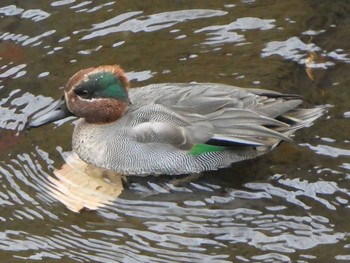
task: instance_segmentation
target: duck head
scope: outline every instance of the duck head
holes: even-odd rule
[[[67,83],[64,89],[64,95],[51,112],[40,114],[29,122],[29,128],[38,127],[73,115],[84,119],[90,123],[103,124],[113,122],[123,116],[129,104],[128,90],[129,82],[123,70],[117,65],[111,66],[101,66],[94,68],[90,68],[81,70],[72,76]]]

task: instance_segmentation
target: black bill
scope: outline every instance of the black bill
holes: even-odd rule
[[[27,128],[35,128],[51,123],[70,116],[75,116],[69,110],[66,104],[65,98],[63,96],[57,103],[54,107],[54,108],[49,111],[46,111],[42,113],[36,113],[33,117],[35,118],[30,119],[28,123]]]

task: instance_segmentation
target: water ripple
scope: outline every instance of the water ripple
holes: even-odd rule
[[[55,30],[50,30],[37,35],[32,37],[27,35],[17,34],[7,32],[3,33],[0,37],[0,39],[5,40],[11,40],[22,44],[22,46],[28,46],[26,45],[37,46],[41,44],[42,44],[42,39],[47,37],[55,33],[57,31]]]
[[[291,37],[284,41],[272,41],[266,44],[266,47],[262,51],[262,57],[268,57],[273,55],[277,55],[283,57],[284,59],[294,61],[300,64],[306,64],[308,61],[308,57],[310,53],[314,52],[321,53],[324,60],[329,60],[324,62],[315,62],[310,65],[309,63],[307,67],[320,68],[325,69],[335,65],[335,63],[329,59],[342,62],[350,63],[350,59],[347,54],[343,54],[343,50],[336,50],[328,52],[323,50],[319,47],[313,43],[304,43],[299,37],[295,37]]]
[[[24,64],[19,64],[21,65],[17,65],[7,69],[8,65],[3,66],[1,69],[7,71],[2,72],[0,75],[0,79],[11,77],[14,78],[18,78],[26,74],[26,71],[22,70],[28,65]]]
[[[42,164],[54,164],[46,152],[38,148],[36,153],[19,155],[9,163],[1,165],[0,174],[8,190],[1,193],[1,205],[6,207],[21,204],[22,208],[18,208],[11,213],[5,212],[3,220],[43,222],[50,218],[50,233],[34,234],[32,230],[12,230],[10,225],[0,232],[0,248],[4,251],[16,251],[15,257],[23,259],[62,259],[67,257],[73,260],[87,262],[92,260],[96,262],[114,261],[145,262],[232,262],[232,254],[226,250],[233,245],[239,248],[248,246],[260,252],[260,256],[254,255],[251,259],[265,258],[284,259],[294,251],[312,249],[319,245],[339,243],[347,235],[336,231],[328,219],[322,215],[307,214],[301,210],[302,215],[288,214],[288,206],[295,203],[303,208],[309,208],[307,201],[303,202],[296,198],[304,195],[326,205],[328,209],[332,210],[331,204],[326,202],[318,195],[333,195],[339,192],[347,193],[345,189],[338,188],[334,183],[322,182],[311,183],[304,181],[279,178],[275,187],[266,183],[247,183],[244,189],[223,188],[218,185],[202,181],[194,182],[182,187],[167,187],[172,183],[153,182],[146,178],[142,178],[136,183],[151,188],[154,193],[141,199],[129,190],[123,193],[121,198],[98,210],[97,214],[100,219],[96,220],[88,212],[80,215],[94,220],[80,225],[73,224],[61,227],[61,217],[44,208],[55,204],[49,192],[50,179],[53,175],[43,170]],[[285,198],[284,207],[269,212],[274,203],[273,196]],[[36,194],[28,196],[29,189],[34,189]],[[262,205],[258,209],[255,205],[257,198]],[[189,200],[187,195],[195,195],[197,199]],[[272,252],[261,256],[261,252],[268,250]],[[235,257],[245,259],[241,254]]]
[[[51,3],[51,6],[55,7],[60,6],[68,5],[76,2],[76,0],[58,0],[60,1],[55,1]]]
[[[3,14],[7,16],[14,16],[22,13],[24,9],[20,8],[19,8],[15,5],[8,5],[10,6],[5,6],[0,8],[0,14]]]
[[[299,145],[304,146],[305,146],[309,148],[315,152],[315,153],[332,157],[346,156],[350,156],[350,150],[348,149],[342,149],[337,147],[326,145],[318,145],[314,146],[310,144],[306,143],[302,144]]]
[[[21,90],[13,90],[8,97],[2,98],[0,101],[0,113],[3,117],[0,122],[0,128],[5,128],[9,130],[15,130],[20,131],[24,129],[28,119],[28,117],[40,109],[47,107],[52,101],[52,99],[40,95],[36,96],[27,92],[21,94]],[[11,70],[11,74],[17,73],[24,67],[20,67],[16,69],[12,68],[7,71],[8,72]]]
[[[205,27],[195,31],[193,33],[210,32],[206,34],[210,36],[205,42],[201,44],[209,45],[213,45],[242,42],[246,40],[244,36],[232,31],[238,30],[242,31],[249,30],[267,30],[271,29],[275,27],[275,19],[263,19],[251,17],[245,17],[243,18],[239,18],[235,21],[229,24],[225,25],[218,25]]]
[[[76,13],[80,12],[84,12],[89,13],[95,12],[105,7],[111,6],[111,5],[115,4],[115,1],[113,1],[109,2],[94,6],[95,7],[89,8],[85,8],[85,6],[93,2],[91,1],[87,1],[82,3],[76,5],[76,6],[71,7],[71,9],[77,9]],[[110,9],[111,10],[107,10],[107,12],[112,10]],[[81,8],[82,7],[84,8]],[[82,9],[79,9],[80,8]]]
[[[109,34],[126,31],[129,31],[134,33],[139,32],[150,32],[159,30],[170,27],[178,23],[185,21],[197,19],[213,17],[218,16],[222,16],[228,13],[224,11],[204,9],[193,9],[191,10],[182,10],[155,14],[147,16],[141,16],[128,20],[127,19],[142,13],[141,11],[137,11],[124,14],[118,16],[98,24],[94,24],[89,31],[93,31],[92,33],[88,34],[81,38],[82,40],[86,40],[107,35]]]
[[[300,201],[301,197],[307,197],[312,199],[327,207],[328,209],[332,210],[336,210],[336,207],[332,204],[325,198],[320,197],[320,195],[326,195],[343,194],[346,196],[350,195],[347,189],[338,187],[337,183],[324,181],[316,182],[300,181],[300,179],[279,179],[278,182],[281,185],[277,186],[267,183],[250,183],[246,184],[246,187],[256,190],[261,190],[268,193],[271,197],[273,196],[277,196],[282,198],[289,202],[302,207],[307,210],[312,208],[307,203]],[[283,187],[284,186],[292,187],[295,190],[288,190]]]
[[[283,57],[288,60],[292,60],[297,62],[304,63],[302,59],[306,57],[307,52],[315,52],[320,51],[320,48],[315,45],[316,44],[310,43],[306,44],[297,37],[292,37],[284,41],[274,41],[267,43],[266,47],[261,51],[263,51],[262,55],[263,57],[267,57],[273,55],[278,55]]]
[[[8,6],[0,7],[0,15],[3,14],[6,16],[13,16],[21,14],[21,18],[24,18],[34,20],[32,21],[37,22],[45,19],[49,17],[51,15],[50,14],[42,10],[38,9],[31,9],[25,10],[21,8],[19,8],[15,5],[10,5]]]

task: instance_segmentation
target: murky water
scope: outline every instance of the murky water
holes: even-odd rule
[[[350,175],[350,76],[350,44],[349,23],[350,3],[346,1],[314,1],[310,0],[274,1],[243,0],[235,1],[79,1],[72,0],[49,1],[26,1],[2,0],[0,6],[0,178],[1,182],[0,199],[0,262],[179,262],[350,262],[350,207],[349,203]],[[159,82],[217,82],[247,87],[275,89],[282,92],[302,94],[307,105],[326,104],[333,105],[328,114],[311,127],[296,133],[294,144],[284,143],[272,153],[252,161],[236,164],[230,168],[187,181],[182,178],[154,177],[139,178],[133,177],[125,184],[120,196],[115,200],[114,195],[122,182],[110,180],[104,187],[113,186],[108,196],[100,201],[106,205],[94,211],[73,212],[83,201],[92,208],[99,205],[96,200],[86,200],[97,195],[88,187],[99,181],[82,180],[80,176],[67,181],[54,171],[63,165],[65,153],[71,150],[71,133],[74,126],[72,120],[27,132],[23,131],[28,116],[61,96],[63,86],[69,77],[79,69],[98,65],[117,63],[122,65],[135,86]]]

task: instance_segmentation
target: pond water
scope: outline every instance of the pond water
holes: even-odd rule
[[[350,1],[304,0],[278,1],[269,0],[213,1],[107,1],[44,0],[38,1],[2,0],[0,6],[0,178],[1,182],[0,199],[0,257],[2,262],[286,262],[350,262],[350,206],[349,202],[350,188],[350,74]],[[74,127],[74,119],[28,131],[24,129],[29,116],[62,96],[62,88],[70,76],[80,69],[104,64],[121,64],[135,87],[159,82],[215,82],[253,88],[264,88],[303,95],[306,105],[330,105],[329,112],[311,127],[297,132],[293,143],[284,143],[272,152],[255,160],[234,164],[231,168],[207,174],[199,178],[181,178],[158,177],[130,178],[119,192],[122,182],[109,179],[111,193],[101,201],[105,205],[95,210],[99,202],[93,199],[89,209],[78,212],[80,203],[96,194],[81,177],[77,178],[75,190],[56,172],[64,163],[64,157],[71,149],[71,134]]]

